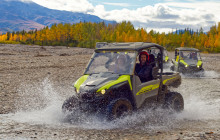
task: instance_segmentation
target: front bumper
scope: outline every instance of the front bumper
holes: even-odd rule
[[[105,95],[97,95],[97,93],[93,93],[85,92],[87,93],[83,92],[85,93],[79,93],[79,104],[80,110],[88,112],[95,112],[100,111],[105,109],[109,102],[109,98]]]
[[[203,71],[203,68],[202,67],[198,67],[195,65],[190,65],[187,67],[185,67],[184,72],[187,73],[195,73]]]

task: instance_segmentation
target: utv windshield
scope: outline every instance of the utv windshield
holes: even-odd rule
[[[201,60],[200,53],[196,51],[180,51],[180,59],[183,59],[185,61],[196,61]]]
[[[119,74],[127,75],[131,75],[132,74],[134,69],[134,65],[136,61],[136,56],[134,51],[124,52],[114,52],[111,51],[107,52],[95,52],[89,63],[87,68],[86,69],[85,74],[92,74],[104,72],[109,72]]]

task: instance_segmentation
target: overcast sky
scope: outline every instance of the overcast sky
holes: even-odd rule
[[[152,29],[161,32],[168,32],[177,29],[191,28],[195,30],[195,31],[201,27],[207,32],[210,28],[210,27],[220,22],[220,0],[173,0],[20,0],[23,1],[32,1],[43,6],[47,7],[51,9],[65,10],[75,12],[81,12],[89,14],[95,15],[103,19],[110,20],[114,20],[118,22],[125,21],[131,21],[136,28],[140,27],[147,28],[148,31]]]

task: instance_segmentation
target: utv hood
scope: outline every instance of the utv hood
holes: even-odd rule
[[[187,63],[189,65],[197,65],[197,62],[199,61],[195,60],[184,60],[186,64]]]
[[[85,75],[81,77],[75,82],[74,86],[78,92],[81,91],[79,92],[95,91],[102,87],[103,86],[109,83],[110,82],[117,80],[120,76],[119,74],[109,73],[99,73],[97,74]]]

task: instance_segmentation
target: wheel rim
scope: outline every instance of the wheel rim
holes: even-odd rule
[[[117,118],[122,116],[124,113],[128,111],[128,110],[127,106],[123,105],[121,105],[117,108],[116,112],[116,116]]]

